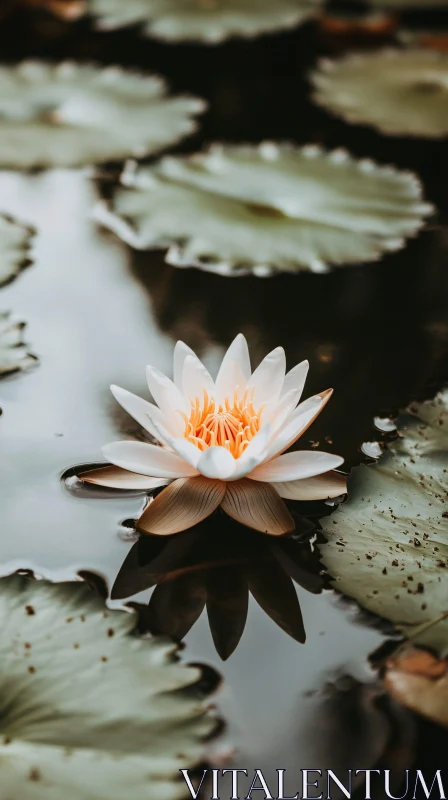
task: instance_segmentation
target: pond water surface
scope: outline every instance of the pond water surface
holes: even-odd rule
[[[25,335],[40,362],[36,368],[2,381],[0,389],[2,458],[0,573],[26,568],[53,580],[69,579],[86,570],[104,577],[110,591],[135,542],[131,523],[144,507],[145,495],[82,487],[72,474],[75,466],[101,460],[101,445],[124,436],[142,436],[137,426],[114,401],[108,388],[112,382],[145,396],[144,368],[148,362],[170,375],[173,344],[180,337],[196,350],[214,372],[227,346],[239,330],[246,335],[255,362],[276,345],[284,345],[289,367],[307,357],[311,363],[307,395],[334,386],[334,397],[307,435],[313,444],[345,456],[347,469],[363,460],[360,443],[375,436],[373,416],[393,413],[413,400],[434,395],[444,377],[448,328],[446,318],[448,238],[442,212],[431,230],[425,231],[403,251],[373,265],[343,269],[324,276],[302,274],[262,280],[254,278],[227,279],[193,270],[177,270],[164,264],[162,255],[132,252],[88,218],[99,191],[87,173],[65,170],[32,175],[0,174],[1,207],[38,228],[34,265],[0,293],[0,310],[10,309],[29,324]],[[225,554],[225,565],[217,570],[212,547],[209,564],[197,566],[185,541],[185,557],[177,559],[179,592],[166,590],[147,624],[149,628],[172,624],[172,603],[191,603],[185,615],[194,618],[194,603],[201,612],[206,581],[216,605],[201,613],[185,637],[185,659],[213,665],[224,678],[215,701],[229,724],[227,739],[238,748],[235,765],[263,769],[267,777],[283,766],[296,776],[301,767],[333,766],[375,765],[389,736],[364,697],[354,703],[369,718],[368,735],[355,737],[342,712],[332,729],[325,727],[321,687],[343,673],[365,682],[372,678],[366,656],[385,640],[379,628],[369,627],[352,606],[345,606],[329,591],[313,581],[319,574],[318,555],[304,539],[296,561],[305,585],[297,589],[306,637],[291,621],[292,581],[277,559],[278,582],[269,590],[257,541],[239,553],[236,530],[228,523],[234,549]],[[188,89],[210,99],[213,109],[204,122],[203,139],[257,140],[273,136],[302,142],[320,140],[422,170],[430,200],[440,200],[440,169],[447,165],[446,147],[389,141],[330,120],[307,104],[301,72],[317,50],[326,46],[303,32],[244,45],[229,45],[206,54],[198,48],[180,47],[174,59],[166,46],[143,42],[131,33],[118,36],[63,35],[61,40],[49,32],[36,41],[25,34],[19,49],[141,64],[169,75],[178,89]],[[151,592],[140,575],[134,599],[146,603]],[[234,624],[242,638],[230,656],[229,631]],[[210,521],[205,535],[218,536],[227,522]],[[303,509],[312,518],[329,510],[323,505]],[[221,649],[228,658],[222,661],[213,642],[208,616]],[[337,692],[349,694],[354,685],[338,681]],[[248,579],[253,590],[244,626]],[[120,606],[127,598],[123,591],[109,603]],[[198,136],[185,147],[201,144]]]

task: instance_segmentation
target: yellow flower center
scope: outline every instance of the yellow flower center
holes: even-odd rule
[[[202,401],[198,398],[192,399],[190,417],[182,413],[185,423],[185,438],[203,451],[212,446],[223,446],[236,458],[240,457],[253,437],[260,430],[262,407],[257,411],[253,404],[253,392],[246,391],[242,397],[238,397],[237,390],[232,398],[226,398],[223,404],[218,404],[204,389],[204,396]]]

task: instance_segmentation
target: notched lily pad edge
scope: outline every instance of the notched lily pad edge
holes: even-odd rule
[[[281,274],[294,274],[311,271],[316,274],[323,274],[336,270],[341,266],[355,267],[361,264],[378,262],[389,252],[399,251],[405,247],[407,239],[414,238],[428,225],[427,217],[432,217],[437,210],[434,204],[424,201],[424,186],[418,175],[409,169],[401,169],[390,164],[380,164],[370,158],[356,158],[344,146],[329,150],[319,144],[310,143],[300,146],[288,140],[277,141],[265,140],[257,144],[245,143],[238,144],[215,141],[203,150],[183,157],[186,162],[194,162],[198,156],[211,156],[229,147],[241,154],[253,155],[256,151],[262,161],[275,161],[281,153],[295,152],[309,159],[321,157],[335,164],[353,163],[362,174],[374,173],[385,176],[397,176],[407,181],[412,189],[412,196],[419,204],[420,220],[416,219],[413,227],[406,235],[390,239],[387,246],[379,241],[377,251],[364,260],[330,264],[320,261],[306,267],[302,266],[292,270],[279,269],[273,264],[233,264],[212,256],[199,258],[185,257],[182,251],[189,238],[158,239],[149,246],[143,243],[136,230],[132,220],[124,215],[117,215],[114,210],[113,196],[104,197],[94,205],[91,214],[93,220],[134,249],[140,251],[166,250],[164,257],[165,263],[178,268],[194,268],[228,277],[241,277],[252,275],[262,278],[271,277]],[[117,182],[124,188],[139,188],[136,179],[139,166],[157,166],[157,155],[154,160],[139,162],[132,158],[126,160]],[[176,181],[159,174],[158,178],[176,186]],[[100,181],[98,173],[92,176]],[[142,188],[150,189],[149,184]]]
[[[23,231],[24,237],[23,246],[18,250],[21,257],[15,264],[15,270],[4,280],[0,282],[0,289],[12,283],[18,277],[21,272],[29,267],[34,265],[35,261],[34,252],[34,240],[38,233],[37,228],[20,220],[3,210],[0,210],[0,218]]]

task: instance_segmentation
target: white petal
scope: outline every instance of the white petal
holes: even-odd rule
[[[225,493],[225,484],[220,481],[213,481],[200,476],[175,481],[155,498],[137,521],[137,528],[145,532],[160,535],[170,535],[190,528],[197,524],[210,515],[219,505]]]
[[[297,395],[296,405],[298,403],[302,394],[308,373],[309,368],[309,364],[308,360],[304,360],[287,373],[285,377],[281,393],[282,398],[291,391],[295,391]]]
[[[248,384],[248,389],[254,389],[254,406],[258,407],[264,404],[276,402],[280,395],[285,376],[286,366],[286,359],[283,347],[278,347],[266,356],[254,372]]]
[[[268,448],[272,430],[270,425],[266,424],[261,429],[253,438],[244,452],[236,462],[236,469],[231,479],[236,480],[248,475],[257,466],[263,462],[267,455]]]
[[[273,432],[279,431],[284,426],[288,419],[294,411],[297,405],[297,391],[291,391],[275,402],[267,405],[262,412],[262,420],[271,423]]]
[[[306,430],[320,413],[332,395],[332,390],[327,390],[317,395],[310,397],[298,406],[282,429],[273,435],[267,458],[270,459],[291,447]]]
[[[168,443],[173,450],[184,460],[196,469],[198,468],[198,463],[201,456],[201,450],[191,442],[184,438],[170,438]]]
[[[340,466],[343,462],[343,458],[335,455],[318,451],[296,451],[281,455],[278,457],[255,468],[255,470],[248,476],[254,480],[262,481],[277,482],[291,481],[315,476],[336,468]]]
[[[249,353],[247,342],[243,334],[238,334],[228,349],[221,364],[216,381],[216,393],[220,403],[227,397],[232,397],[237,387],[244,391],[251,374],[251,369]]]
[[[173,381],[177,388],[182,392],[182,379],[184,362],[187,355],[191,355],[196,356],[193,350],[183,342],[179,340],[176,344],[173,357]]]
[[[276,491],[269,483],[260,484],[245,478],[240,481],[227,483],[225,495],[221,503],[221,507],[229,516],[247,527],[272,535],[281,535],[293,531],[295,527],[294,521],[285,505]]]
[[[154,423],[156,429],[160,437],[163,438],[171,449],[184,460],[196,469],[201,454],[201,450],[191,442],[182,436],[172,436],[168,430],[163,425],[158,423]]]
[[[178,411],[188,414],[189,406],[186,402],[182,394],[170,379],[154,367],[148,366],[146,372],[149,389],[155,401],[164,414],[168,417]]]
[[[118,441],[105,446],[103,452],[106,459],[117,466],[130,471],[153,477],[170,478],[185,477],[197,475],[197,470],[177,455],[168,451],[162,447],[141,442],[133,441]]]
[[[169,483],[171,479],[161,478],[152,478],[145,475],[141,475],[113,466],[106,466],[79,473],[78,478],[85,482],[97,485],[124,490],[137,490],[146,491],[160,487]]]
[[[293,500],[308,501],[332,498],[345,494],[347,491],[347,477],[338,472],[331,471],[319,475],[308,478],[285,482],[275,482],[274,487],[281,497]]]
[[[215,385],[208,371],[196,355],[189,354],[184,358],[182,378],[182,393],[187,401],[194,401],[195,398],[199,398],[202,403],[203,400],[205,390],[210,397],[213,397],[215,393]]]
[[[153,404],[126,390],[111,384],[111,391],[117,401],[127,413],[131,416],[154,437],[165,444],[167,443],[158,430],[153,421],[166,424],[164,416],[160,409]],[[172,415],[170,421],[179,425],[179,421]],[[175,435],[175,431],[171,431],[172,435]]]
[[[235,470],[236,466],[236,462],[234,457],[226,448],[218,446],[212,446],[202,453],[199,459],[197,466],[200,473],[206,477],[213,479],[225,480],[231,477]]]

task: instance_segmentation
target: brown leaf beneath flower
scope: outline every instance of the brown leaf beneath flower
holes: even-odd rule
[[[145,533],[160,535],[171,535],[188,529],[199,523],[211,515],[221,502],[225,494],[226,486],[222,481],[209,479],[202,476],[187,478],[181,478],[174,481],[159,494],[149,505],[137,521],[137,529]]]
[[[226,493],[221,503],[221,507],[229,516],[247,527],[272,535],[281,535],[293,531],[295,527],[295,523],[282,499],[273,487],[269,484],[245,478],[238,481],[227,483]]]

